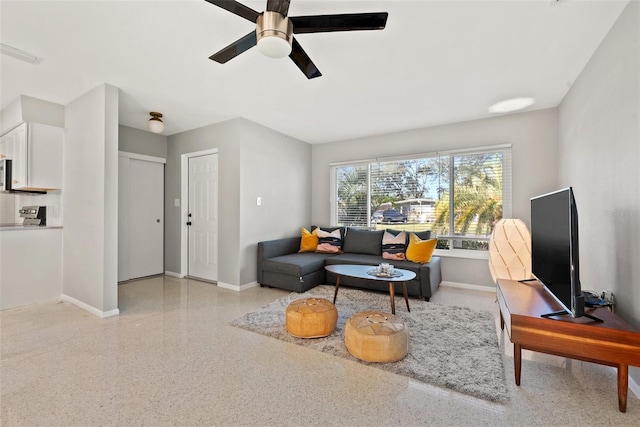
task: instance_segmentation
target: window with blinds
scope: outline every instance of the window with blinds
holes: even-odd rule
[[[496,146],[470,150],[457,150],[400,158],[371,160],[355,163],[331,165],[331,177],[332,223],[336,225],[366,227],[377,229],[391,228],[412,231],[432,230],[432,235],[438,237],[438,249],[449,249],[487,250],[489,237],[495,223],[504,216],[508,217],[511,213],[511,146]]]

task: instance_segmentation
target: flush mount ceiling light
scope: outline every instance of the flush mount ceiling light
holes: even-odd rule
[[[529,97],[519,97],[501,101],[489,107],[489,112],[494,113],[506,113],[521,110],[530,106],[534,104],[534,99]]]
[[[5,44],[0,44],[0,53],[32,64],[39,64],[44,59],[30,53],[13,47]]]
[[[151,132],[156,133],[162,133],[164,129],[164,124],[162,120],[161,121],[162,114],[158,112],[150,112],[151,117],[148,122],[148,127]]]

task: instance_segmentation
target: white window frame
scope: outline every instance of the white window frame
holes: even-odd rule
[[[510,218],[512,214],[512,161],[511,144],[495,145],[471,148],[450,150],[404,156],[399,156],[330,163],[330,220],[332,225],[337,223],[337,211],[336,207],[337,195],[336,167],[368,165],[367,182],[367,214],[369,219],[372,215],[370,206],[371,190],[370,192],[371,163],[408,160],[419,158],[424,158],[444,156],[451,156],[451,160],[455,155],[466,154],[480,154],[501,151],[503,155],[503,207],[502,218]],[[439,256],[478,259],[488,259],[488,251],[473,250],[454,248],[454,240],[462,240],[489,241],[488,237],[437,236],[439,240],[449,240],[449,249],[435,249],[434,254]],[[449,193],[454,194],[453,187],[454,181],[450,176],[449,183]],[[451,196],[449,203],[453,204],[454,200]],[[450,174],[454,173],[454,169],[450,167]],[[452,206],[449,212],[453,212]],[[453,221],[453,215],[449,220]]]

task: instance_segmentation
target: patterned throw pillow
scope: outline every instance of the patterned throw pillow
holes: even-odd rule
[[[395,260],[405,260],[406,238],[406,233],[403,231],[396,235],[385,231],[383,236],[382,245],[382,256],[384,259]]]
[[[330,232],[319,228],[317,228],[313,231],[317,231],[318,241],[318,245],[315,251],[317,253],[342,253],[341,248],[342,242],[340,229],[336,229]]]
[[[410,233],[409,245],[406,252],[406,256],[407,260],[418,263],[428,263],[430,260],[437,243],[437,239],[422,240],[417,236],[413,233]]]
[[[299,252],[315,252],[318,244],[318,240],[317,231],[315,228],[313,232],[309,232],[306,228],[302,228],[301,233],[301,239],[300,248]]]

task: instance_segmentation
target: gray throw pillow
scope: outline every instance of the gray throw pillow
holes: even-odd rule
[[[381,256],[382,250],[382,237],[384,233],[382,230],[378,231],[360,230],[348,227],[343,242],[342,250],[346,253],[355,253]]]

